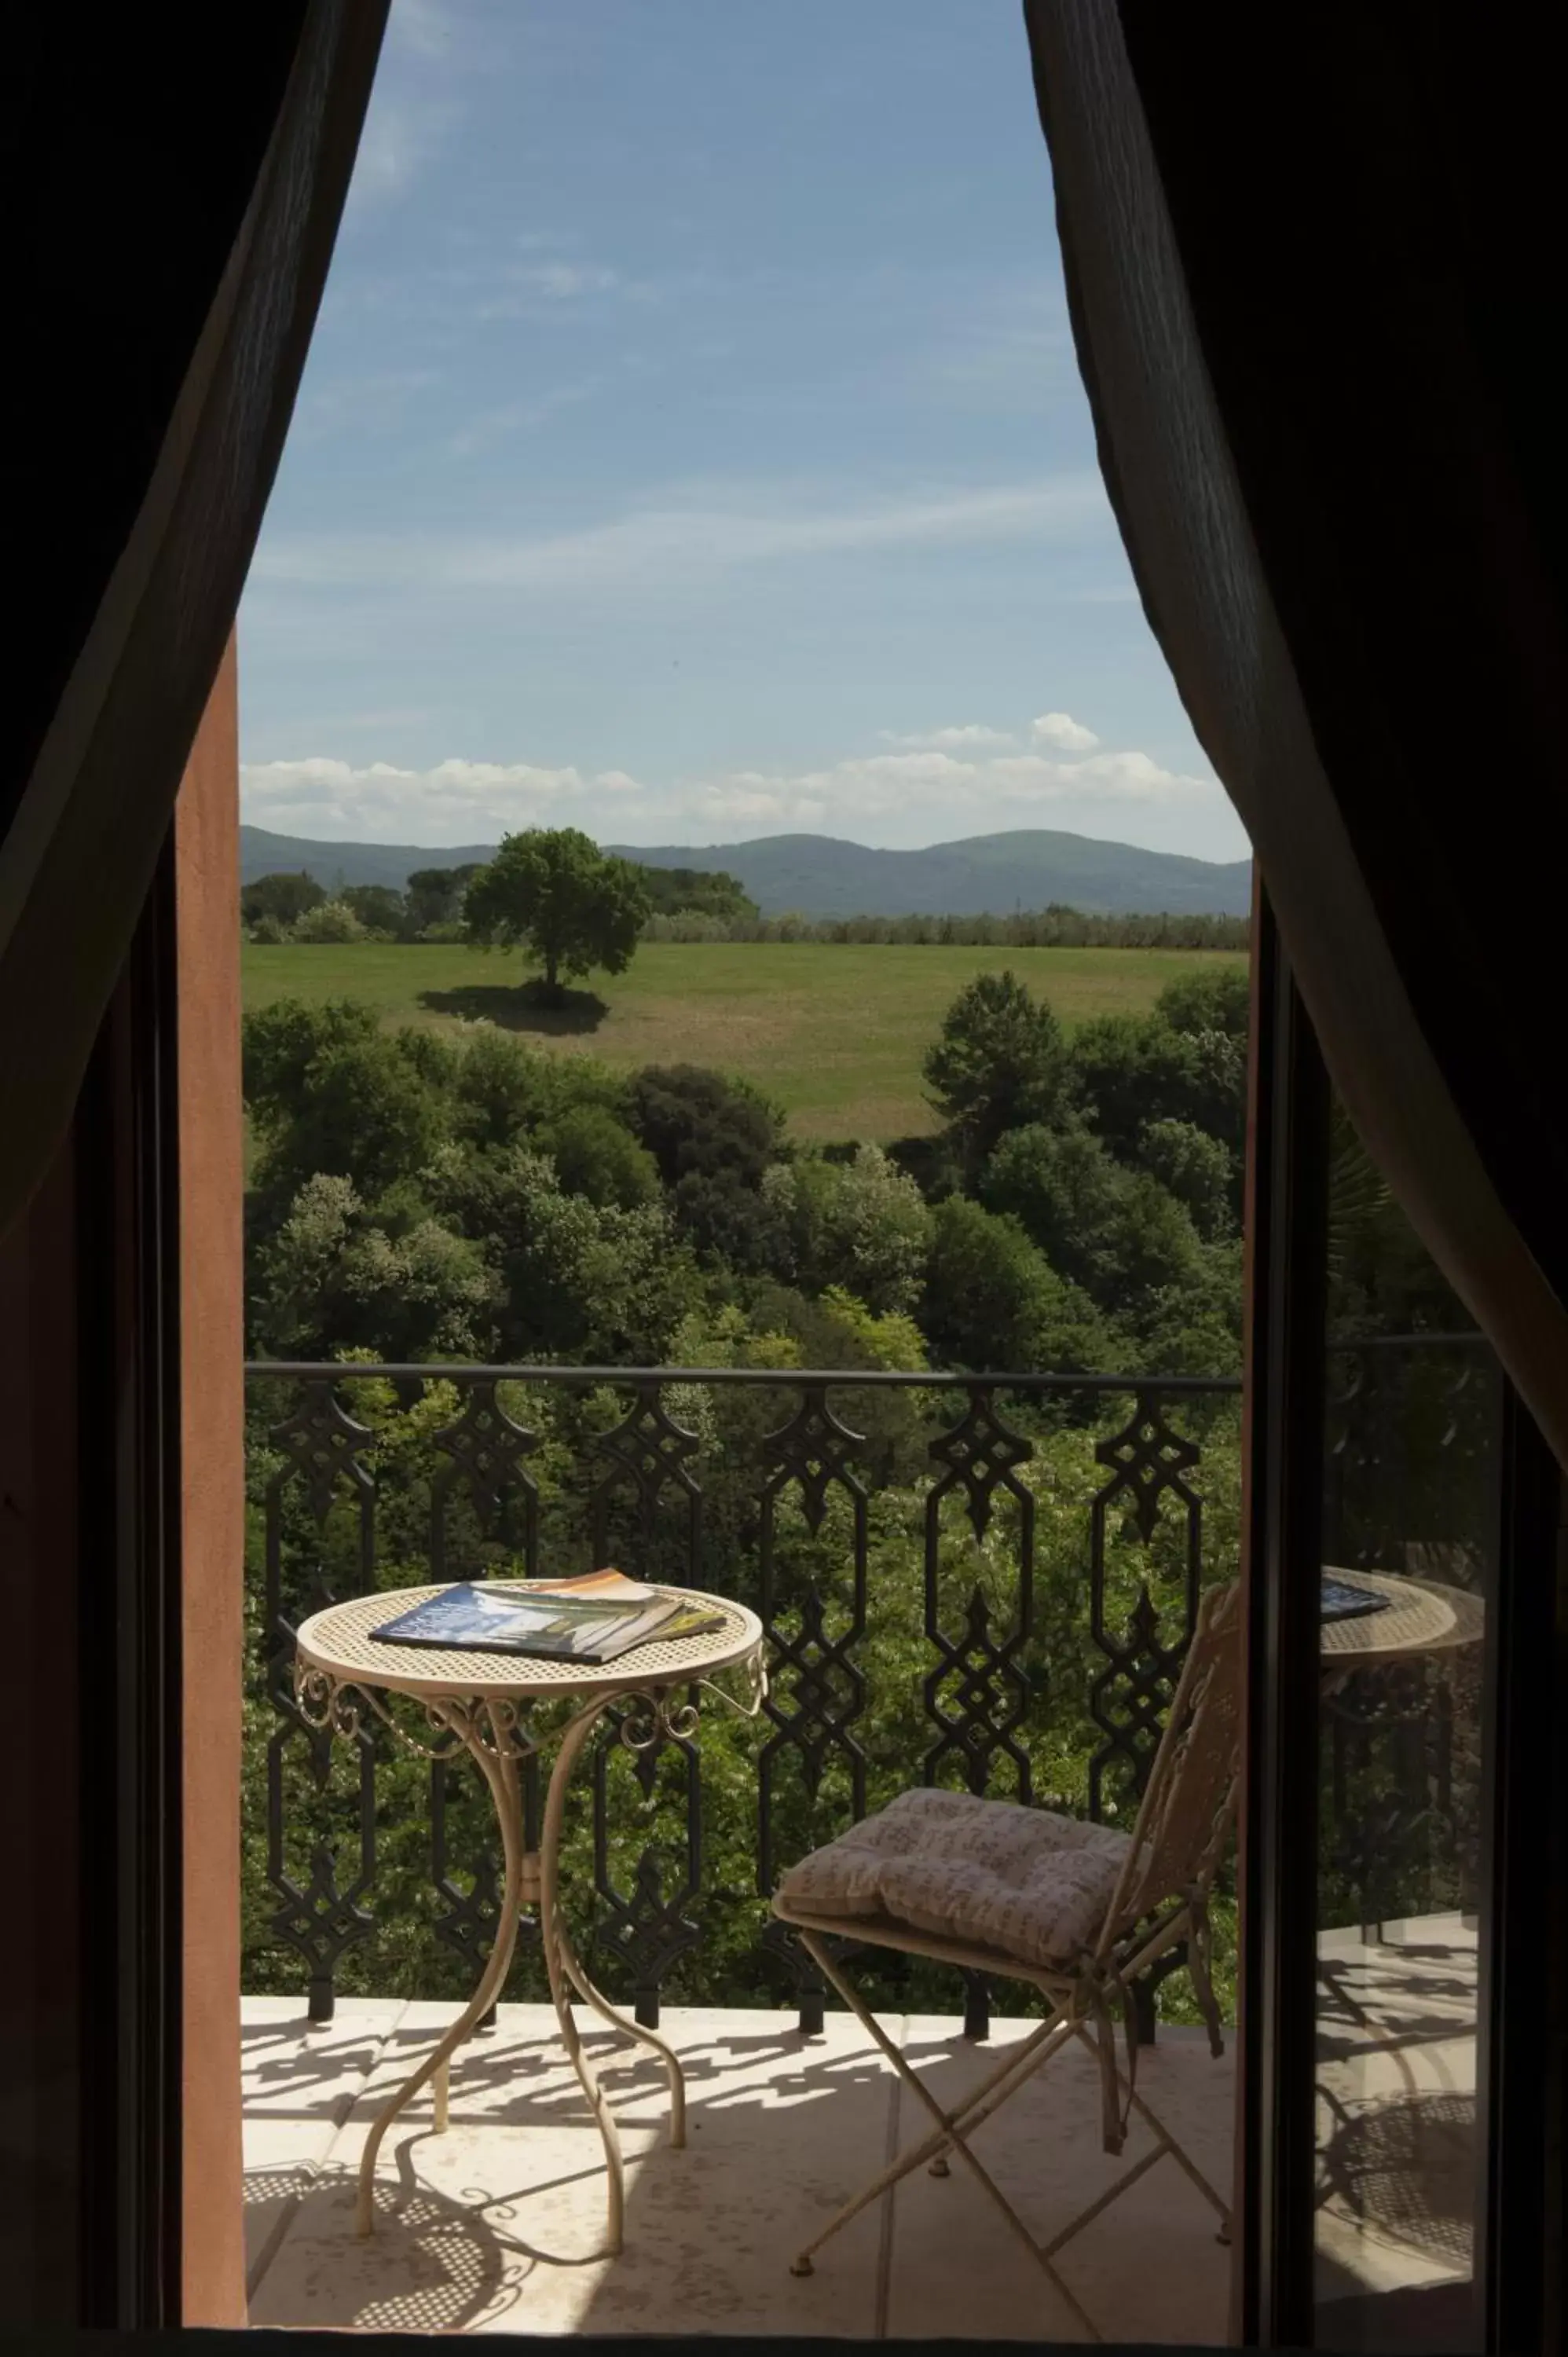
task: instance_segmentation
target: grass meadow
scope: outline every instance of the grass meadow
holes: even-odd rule
[[[316,1002],[347,996],[378,1005],[387,1024],[449,1028],[486,1019],[555,1053],[590,1052],[618,1070],[676,1061],[706,1065],[755,1081],[788,1110],[793,1133],[804,1140],[889,1139],[934,1126],[920,1080],[920,1060],[954,995],[976,974],[1009,967],[1050,1003],[1068,1029],[1101,1013],[1145,1011],[1167,982],[1198,965],[1245,963],[1240,953],[1191,951],[811,943],[642,944],[628,974],[573,993],[564,1008],[543,1007],[526,987],[519,956],[430,944],[244,945],[244,1005],[252,1008],[287,995]]]

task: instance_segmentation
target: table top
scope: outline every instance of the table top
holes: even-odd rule
[[[1326,1667],[1350,1669],[1361,1663],[1389,1663],[1455,1649],[1477,1641],[1485,1632],[1482,1599],[1469,1591],[1449,1586],[1326,1565],[1326,1576],[1378,1591],[1391,1599],[1385,1610],[1324,1622],[1320,1633],[1320,1654]]]
[[[654,1639],[602,1665],[464,1649],[413,1647],[380,1641],[370,1633],[391,1619],[443,1592],[450,1582],[393,1590],[380,1590],[328,1608],[309,1618],[297,1631],[297,1659],[338,1682],[428,1698],[509,1698],[606,1695],[683,1684],[754,1659],[762,1647],[763,1630],[756,1614],[732,1600],[693,1589],[666,1589],[724,1616],[724,1628],[667,1641]]]

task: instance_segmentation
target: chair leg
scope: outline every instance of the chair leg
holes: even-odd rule
[[[943,2159],[955,2126],[987,2116],[1012,2090],[1002,2083],[1028,2075],[1018,2068],[1025,2055],[1034,2050],[1051,2025],[1047,2023],[1029,2038],[1021,2052],[1005,2058],[952,2115],[941,2115],[945,2126],[903,2151],[841,2209],[791,2266],[792,2274],[810,2275],[811,2255],[865,2207],[925,2162]],[[918,2084],[903,2059],[851,1986],[832,1975],[847,2005],[882,2049],[898,2074],[912,2084]],[[802,1944],[810,1944],[810,1935],[801,1932]]]
[[[1017,2050],[1005,2056],[950,2115],[940,2114],[944,2126],[906,2148],[835,2214],[813,2243],[799,2255],[790,2271],[800,2276],[811,2273],[811,2255],[865,2208],[924,2163],[949,2174],[945,2156],[960,2128],[970,2133],[998,2109],[1022,2081],[1042,2066],[1070,2035],[1070,2025],[1059,2019],[1044,2021]],[[824,1957],[817,1956],[822,1967],[897,2072],[930,2107],[930,2099],[851,1986],[831,1971]],[[815,1955],[809,1932],[801,1932],[802,1943]]]
[[[1003,2099],[1000,2091],[1004,2082],[1022,2083],[1021,2056],[1009,2059],[972,2098],[951,2113],[944,2112],[817,1940],[802,1930],[802,1944],[886,2056],[896,2071],[936,2123],[936,2133],[908,2149],[862,2192],[851,2200],[790,2264],[792,2275],[812,2273],[812,2255],[859,2212],[925,2160],[948,2149],[955,2150],[1091,2341],[1101,2340],[1095,2325],[967,2142],[962,2122],[971,2124],[987,2093],[992,2110]],[[1026,2041],[1026,2050],[1039,2066],[1035,2051],[1060,2024],[1047,2021]]]
[[[1155,2146],[1052,2239],[1046,2251],[1052,2256],[1161,2158],[1168,2154],[1217,2212],[1221,2222],[1218,2239],[1228,2245],[1230,2238],[1231,2222],[1230,2208],[1143,2094],[1130,2090],[1130,2109],[1136,2112],[1155,2137]],[[1079,2020],[1071,2028],[1099,2061],[1099,2044],[1088,2024]]]
[[[1213,1986],[1211,1969],[1211,1936],[1206,1915],[1194,1921],[1187,1943],[1187,1969],[1208,2036],[1211,2058],[1219,2059],[1224,2053],[1223,2032]]]

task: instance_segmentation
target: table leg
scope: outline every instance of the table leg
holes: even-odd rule
[[[585,1708],[567,1727],[557,1752],[547,1792],[540,1855],[540,1919],[544,1956],[562,2038],[598,2125],[607,2165],[607,2256],[619,2253],[623,2240],[625,2193],[624,2162],[615,2118],[581,2040],[571,2002],[571,1989],[576,1991],[611,2027],[658,2053],[664,2063],[670,2089],[671,2145],[680,2149],[685,2143],[684,2082],[679,2060],[665,2040],[614,2008],[587,1977],[571,1942],[560,1900],[559,1867],[565,1802],[572,1774],[589,1738],[611,1697]]]
[[[450,2059],[499,1994],[509,1970],[517,1942],[524,1864],[524,1833],[521,1786],[516,1760],[504,1750],[489,1747],[477,1730],[464,1727],[457,1730],[489,1787],[496,1810],[503,1846],[504,1883],[499,1917],[491,1953],[475,1995],[430,2054],[397,2090],[372,2125],[360,2165],[355,2232],[363,2238],[374,2232],[374,2174],[379,2151],[389,2126],[430,2080],[435,2079],[435,2124],[438,2130],[446,2128]]]

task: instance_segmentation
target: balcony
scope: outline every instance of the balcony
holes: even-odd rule
[[[393,2000],[344,1999],[332,2024],[310,2027],[296,1999],[246,1999],[246,2173],[252,2325],[324,2328],[1080,2340],[1081,2329],[960,2169],[945,2183],[919,2174],[830,2244],[810,2279],[792,2278],[789,2261],[807,2233],[914,2132],[913,2105],[857,2024],[837,2012],[810,2039],[785,2010],[667,2008],[663,2025],[688,2072],[689,2148],[668,2148],[662,2071],[644,2061],[603,2070],[630,2165],[625,2250],[617,2259],[583,2262],[603,2237],[602,2152],[546,2006],[502,2006],[495,2030],[474,2040],[454,2075],[448,2133],[433,2135],[429,2104],[416,2104],[382,2147],[379,2231],[368,2244],[354,2239],[354,2172],[368,2118],[456,2008]],[[1169,2160],[1159,2163],[1063,2254],[1062,2272],[1107,2341],[1225,2340],[1230,2266],[1207,2204]],[[981,2133],[980,2152],[1036,2234],[1077,2212],[1143,2147],[1136,2129],[1122,2163],[1101,2154],[1098,2075],[1088,2054],[1053,2067]],[[1216,2183],[1229,2181],[1233,2060],[1212,2062],[1201,2032],[1163,2029],[1138,2078]],[[988,2062],[950,2016],[892,2017],[890,2026],[949,2096]],[[995,2022],[992,2041],[1020,2035],[1028,2023]]]
[[[910,1783],[941,1782],[1125,1822],[1135,1807],[1204,1586],[1235,1571],[1240,1524],[1239,1385],[1212,1379],[933,1375],[865,1370],[264,1366],[252,1368],[250,1626],[246,1799],[246,2126],[254,2322],[430,2329],[1080,2338],[1078,2326],[968,2182],[914,2178],[832,2244],[808,2281],[787,2272],[803,2222],[837,2205],[908,2132],[910,2100],[767,1909],[781,1867]],[[353,2238],[352,2173],[369,2117],[472,1989],[499,1906],[493,1824],[473,1771],[402,1758],[373,1722],[337,1743],[299,1717],[292,1689],[293,1631],[321,1602],[440,1578],[605,1563],[737,1597],[763,1620],[772,1688],[757,1723],[705,1716],[696,1738],[632,1756],[607,1733],[584,1768],[565,1846],[574,1937],[611,1997],[671,2040],[688,2069],[692,2133],[684,2154],[660,2141],[662,2076],[648,2057],[590,2036],[627,2140],[630,2185],[624,2255],[594,2262],[603,2219],[599,2143],[556,2040],[537,1945],[525,1932],[502,2004],[455,2065],[449,2134],[416,2102],[382,2147],[381,2230],[369,2244]],[[1230,2270],[1202,2199],[1164,2161],[1065,2252],[1061,2267],[1105,2339],[1223,2340]],[[1370,1956],[1391,1918],[1467,1903],[1459,1886],[1433,1896],[1431,1821],[1467,1804],[1424,1781],[1405,1813],[1423,1830],[1405,1870],[1390,1816],[1391,1770],[1431,1746],[1386,1754],[1358,1717],[1326,1791],[1334,1920]],[[1036,2233],[1078,2210],[1122,2167],[1101,2154],[1097,2083],[1088,2057],[1063,2060],[985,2127],[983,2152]],[[954,2093],[1028,2022],[1004,2009],[1020,1992],[881,1953],[854,1964],[892,2034]],[[1211,2061],[1178,1961],[1160,1985],[1136,1990],[1141,2080],[1215,2182],[1230,2171],[1232,2061]],[[1375,1447],[1378,1413],[1435,1415],[1456,1464],[1486,1419],[1468,1355],[1361,1346],[1341,1388]],[[1335,1459],[1344,1561],[1391,1559],[1385,1532],[1353,1544],[1359,1470],[1348,1447]],[[1215,1915],[1222,2004],[1233,2005],[1234,1905],[1222,1893]]]

